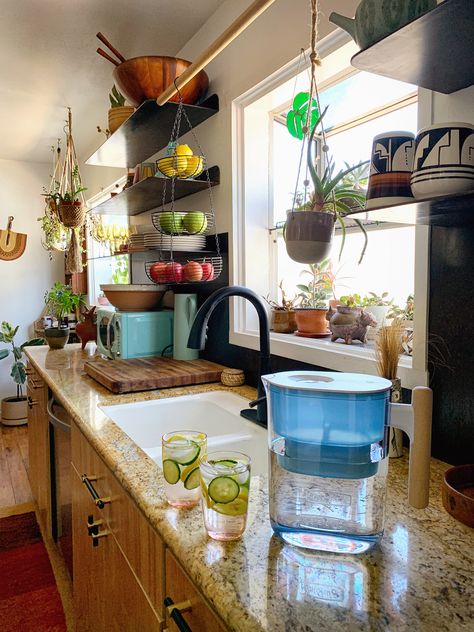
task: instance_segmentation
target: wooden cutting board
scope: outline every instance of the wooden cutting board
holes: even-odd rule
[[[220,381],[222,371],[225,367],[203,359],[183,361],[165,357],[147,357],[145,358],[108,360],[102,358],[84,363],[84,369],[87,374],[109,390],[116,394],[182,386]]]

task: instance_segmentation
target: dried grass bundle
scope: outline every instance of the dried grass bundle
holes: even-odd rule
[[[402,345],[402,337],[404,329],[401,319],[394,319],[391,324],[380,328],[376,339],[375,350],[377,365],[377,369],[380,376],[393,381],[397,376],[399,357],[403,350]]]

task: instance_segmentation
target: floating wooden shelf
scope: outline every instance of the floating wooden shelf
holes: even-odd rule
[[[100,204],[92,209],[92,213],[96,214],[117,215],[136,215],[161,206],[164,185],[166,189],[165,205],[171,201],[171,179],[153,176],[145,179],[132,186],[121,193]],[[185,180],[175,179],[174,200],[179,199],[207,189],[208,185],[205,172],[198,179]],[[208,169],[212,187],[218,185],[220,181],[220,169],[216,166]]]
[[[350,61],[355,68],[419,86],[442,93],[449,94],[472,85],[474,81],[474,8],[472,0],[446,0],[437,7],[376,43],[356,54]]]
[[[363,210],[352,213],[347,217],[359,217],[367,215],[368,220],[412,225],[416,224],[447,227],[454,226],[474,226],[474,191],[466,193],[415,201],[392,207],[385,207],[368,211]]]
[[[112,134],[85,163],[89,165],[125,168],[133,168],[139,163],[145,161],[168,144],[176,115],[178,104],[171,102],[159,107],[154,100],[147,100],[137,108],[133,115]],[[217,95],[212,95],[200,105],[184,105],[185,109],[193,129],[219,111],[219,103]],[[183,134],[189,131],[186,121],[183,116],[181,123],[181,130]]]

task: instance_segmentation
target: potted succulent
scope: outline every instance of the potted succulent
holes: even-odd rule
[[[369,292],[369,294],[363,298],[361,304],[365,311],[371,314],[377,322],[377,326],[368,330],[368,339],[375,339],[377,332],[384,323],[393,300],[388,298],[388,292],[384,292],[380,296],[373,292]]]
[[[45,302],[48,312],[57,322],[57,326],[46,327],[44,331],[46,340],[51,349],[60,349],[65,346],[69,338],[69,328],[66,316],[74,311],[78,317],[79,308],[86,305],[85,296],[78,293],[74,293],[71,287],[57,281],[49,291],[45,293]]]
[[[328,306],[329,297],[333,294],[333,284],[334,278],[331,272],[329,259],[325,259],[319,264],[309,264],[308,269],[303,270],[301,274],[311,276],[307,284],[298,284],[297,287],[301,292],[298,296],[300,302],[296,310],[297,335],[305,337],[320,337],[329,335],[326,317]]]
[[[316,160],[313,156],[314,133],[317,127],[315,125],[308,139],[307,160],[308,169],[312,179],[313,189],[306,200],[301,201],[300,197],[296,196],[292,208],[287,214],[284,230],[284,236],[288,255],[295,261],[303,263],[315,263],[320,262],[327,257],[330,251],[336,221],[340,224],[342,231],[342,242],[339,257],[345,245],[346,229],[344,217],[353,210],[355,206],[364,207],[366,197],[364,191],[360,188],[355,188],[354,183],[347,183],[347,179],[350,174],[364,168],[365,162],[346,168],[334,174],[334,164],[330,160],[325,168],[322,175],[318,174],[316,167]],[[364,226],[358,218],[352,218],[360,228],[365,239],[359,262],[363,259],[367,245],[367,233]],[[323,118],[324,112],[319,121]]]
[[[268,296],[264,298],[271,308],[272,317],[271,326],[272,330],[277,333],[293,333],[297,330],[295,306],[298,297],[289,300],[283,288],[283,281],[280,281],[279,287],[281,295],[281,303],[271,299]]]
[[[7,322],[3,321],[0,328],[0,342],[11,345],[11,349],[8,348],[0,349],[0,360],[8,357],[11,353],[13,356],[13,363],[10,375],[16,385],[16,395],[4,398],[1,402],[1,417],[3,425],[12,426],[22,425],[27,423],[27,398],[23,392],[23,386],[26,381],[26,367],[23,361],[23,349],[28,346],[44,345],[43,339],[39,338],[35,338],[25,342],[18,347],[15,343],[15,337],[18,331],[19,326],[14,327]]]
[[[108,111],[108,129],[112,135],[133,113],[135,109],[133,106],[125,105],[125,98],[118,90],[115,85],[114,85],[109,95],[109,99],[111,107]]]

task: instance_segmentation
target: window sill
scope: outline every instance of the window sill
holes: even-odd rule
[[[337,371],[377,374],[377,370],[374,350],[370,343],[366,345],[356,343],[352,345],[346,345],[342,343],[332,343],[329,339],[319,340],[300,338],[290,334],[278,334],[271,331],[270,338],[272,355],[293,359]],[[399,375],[403,387],[410,389],[416,386],[428,384],[428,375],[426,371],[414,368],[412,358],[408,356],[401,356],[399,364]],[[230,343],[247,348],[259,350],[259,338],[257,332],[230,332]]]

